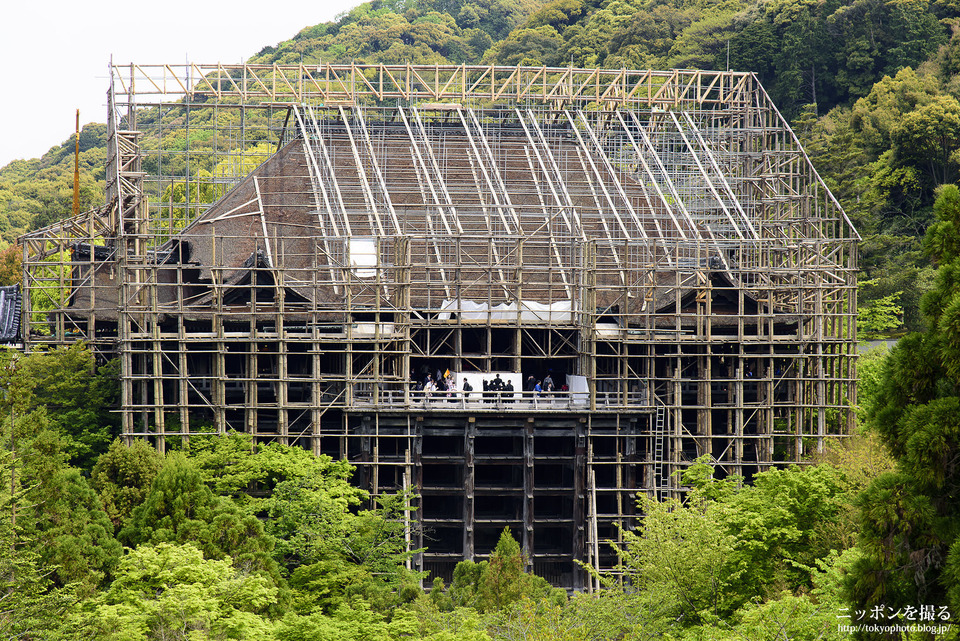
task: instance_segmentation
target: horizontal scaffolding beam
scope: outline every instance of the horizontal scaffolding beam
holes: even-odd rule
[[[309,102],[333,102],[357,105],[368,98],[378,101],[533,101],[557,105],[586,104],[674,107],[745,106],[753,94],[757,80],[751,72],[680,70],[666,71],[460,65],[408,65],[369,64],[267,65],[243,64],[236,65],[191,63],[184,65],[112,65],[118,95],[155,96],[170,100],[186,97],[212,96],[217,99],[238,98],[242,101]]]

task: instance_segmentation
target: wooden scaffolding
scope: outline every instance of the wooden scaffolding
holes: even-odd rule
[[[855,390],[856,232],[756,79],[750,73],[451,66],[126,65],[113,67],[109,96],[109,144],[105,206],[24,236],[24,330],[27,350],[85,339],[104,357],[121,358],[123,434],[164,446],[191,436],[238,430],[353,462],[360,482],[374,493],[413,487],[417,493],[419,566],[449,581],[456,561],[488,554],[504,526],[513,529],[538,573],[567,588],[588,589],[591,581],[574,560],[605,569],[616,564],[607,542],[633,523],[637,491],[663,496],[683,490],[677,475],[699,456],[712,455],[724,473],[748,476],[772,466],[798,462],[851,427]],[[458,389],[441,394],[422,389],[425,378],[449,373]],[[551,376],[552,392],[530,392],[526,381]]]

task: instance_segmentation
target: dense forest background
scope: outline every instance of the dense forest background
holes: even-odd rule
[[[684,503],[643,501],[645,519],[623,537],[621,573],[603,577],[603,592],[567,597],[526,572],[522,551],[506,532],[488,562],[460,564],[452,584],[423,592],[404,545],[409,496],[371,500],[350,484],[350,466],[278,445],[253,447],[242,435],[192,442],[163,456],[141,444],[123,445],[110,409],[116,400],[115,364],[98,367],[82,345],[0,362],[0,637],[49,639],[617,639],[841,639],[851,634],[838,625],[943,625],[943,638],[957,638],[954,621],[960,610],[960,327],[960,135],[960,5],[952,0],[553,0],[376,0],[255,54],[250,63],[342,62],[483,63],[632,68],[700,68],[754,71],[802,140],[816,167],[862,233],[859,326],[863,335],[903,336],[892,352],[872,352],[860,361],[860,433],[801,468],[763,472],[750,482],[714,478],[709,459],[691,468],[682,481],[694,489]],[[72,205],[73,137],[38,159],[15,161],[0,170],[0,285],[17,280],[17,236],[69,215]],[[81,208],[102,203],[106,125],[88,123],[81,131]],[[880,638],[879,633],[860,629],[859,638]]]

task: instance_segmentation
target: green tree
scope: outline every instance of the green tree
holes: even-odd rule
[[[523,583],[526,578],[525,566],[526,560],[524,554],[508,528],[504,528],[496,546],[483,570],[479,585],[479,598],[480,608],[485,611],[500,610],[518,601],[523,593]]]
[[[857,334],[862,338],[874,334],[888,332],[901,326],[902,322],[903,308],[898,302],[903,292],[895,292],[888,295],[859,305],[857,311]],[[866,288],[877,286],[876,281],[866,280],[861,280],[858,286],[861,292]]]
[[[792,593],[812,588],[812,573],[818,560],[826,557],[832,549],[842,547],[843,541],[835,538],[837,524],[843,513],[845,496],[842,480],[834,467],[825,464],[766,470],[756,475],[752,484],[743,486],[724,500],[721,521],[726,532],[735,537],[734,549],[728,558],[731,585],[735,588],[741,605],[747,600],[775,595],[785,589]]]
[[[494,639],[526,639],[542,641],[585,641],[594,637],[588,620],[576,618],[571,611],[555,603],[525,597],[520,599],[511,607],[496,613],[488,627]]]
[[[141,545],[121,559],[116,578],[107,590],[84,604],[73,621],[79,634],[112,641],[187,639],[207,640],[222,639],[269,639],[275,626],[267,613],[278,597],[278,588],[265,576],[243,572],[228,555],[222,559],[207,559],[200,550],[190,544],[160,543],[156,545]]]
[[[791,612],[818,613],[818,627],[827,620],[825,610],[803,595],[818,589],[819,573],[838,550],[851,543],[839,527],[846,522],[853,485],[842,469],[829,464],[766,470],[756,475],[750,485],[735,477],[714,479],[715,468],[706,457],[685,470],[681,481],[692,489],[683,503],[675,499],[658,501],[642,495],[639,503],[644,515],[639,529],[622,533],[624,544],[616,547],[623,575],[603,578],[609,591],[619,595],[621,609],[647,633],[685,638],[742,638],[721,630],[732,630],[733,624],[743,623],[746,629],[758,630],[769,622],[788,620]]]
[[[916,168],[924,174],[930,185],[936,186],[946,184],[955,180],[960,162],[960,104],[953,96],[938,96],[933,101],[906,114],[891,133],[893,140],[893,149],[899,162]]]
[[[208,559],[222,559],[230,555],[238,567],[267,576],[278,585],[283,585],[277,565],[270,556],[275,541],[264,533],[262,524],[256,517],[241,510],[229,498],[216,496],[204,482],[202,475],[193,462],[181,453],[174,452],[167,455],[163,466],[152,482],[150,491],[140,506],[135,509],[129,524],[120,533],[119,539],[132,546],[163,543],[194,544]]]
[[[36,479],[37,483],[27,494],[28,500],[35,501],[33,510],[23,515],[26,521],[24,532],[32,547],[47,567],[53,569],[52,577],[56,585],[61,586],[77,583],[81,593],[88,593],[108,580],[121,553],[121,546],[114,538],[112,524],[103,510],[99,499],[76,468],[65,468],[49,478]],[[23,480],[27,483],[34,481],[27,472]]]
[[[68,609],[76,599],[76,583],[68,588],[57,588],[51,575],[54,568],[46,564],[39,552],[36,540],[28,537],[27,530],[36,530],[27,520],[33,519],[33,509],[28,496],[30,487],[25,488],[22,456],[9,448],[10,422],[3,421],[3,437],[0,441],[0,639],[30,638],[43,632],[52,633]]]
[[[925,0],[917,0],[892,4],[873,0],[855,0],[839,5],[827,20],[828,31],[837,39],[837,82],[839,90],[853,98],[866,95],[877,80],[885,74],[893,74],[906,67],[915,68],[937,52],[938,47],[946,41],[946,31],[930,11],[930,4]]]
[[[70,588],[85,597],[109,580],[121,553],[120,544],[114,539],[113,528],[98,497],[77,469],[67,465],[60,437],[47,420],[45,411],[41,409],[27,414],[15,413],[3,423],[3,449],[11,453],[3,474],[9,479],[5,485],[11,491],[10,510],[4,517],[9,519],[10,536],[15,538],[12,558],[35,559],[39,564],[37,570],[50,588]]]
[[[833,194],[838,200],[861,234],[875,232],[869,203],[865,202],[870,180],[869,164],[876,159],[866,149],[862,134],[855,129],[850,109],[837,107],[818,119],[815,105],[807,105],[801,114],[800,121],[793,124],[805,149]],[[803,127],[802,122],[808,122],[809,126]]]
[[[940,84],[934,74],[915,71],[909,67],[897,72],[895,77],[887,76],[876,82],[868,95],[856,101],[851,113],[851,124],[862,140],[865,148],[875,157],[892,147],[893,133],[906,114],[932,102],[941,92]]]
[[[857,396],[859,405],[858,412],[858,421],[861,426],[865,424],[866,416],[876,405],[883,400],[880,396],[880,392],[882,384],[882,373],[886,358],[890,354],[885,342],[876,347],[860,354],[858,360],[858,367]],[[861,435],[865,438],[875,438],[871,431]]]
[[[960,189],[955,185],[945,185],[940,188],[934,210],[937,220],[929,228],[924,240],[924,249],[927,255],[933,258],[939,263],[949,263],[960,257]]]
[[[858,291],[858,307],[867,307],[900,292],[897,302],[903,310],[903,326],[909,331],[920,331],[926,327],[926,321],[920,309],[922,296],[933,287],[935,271],[922,250],[921,240],[912,236],[888,234],[872,234],[865,237],[861,247],[861,271],[859,277],[864,284]]]
[[[547,25],[542,25],[535,28],[528,28],[515,30],[505,39],[492,46],[484,60],[495,61],[499,64],[531,66],[555,66],[561,62],[558,56],[563,42],[561,36],[553,26]]]
[[[676,68],[725,68],[725,58],[728,46],[740,27],[737,21],[739,12],[735,9],[705,15],[694,21],[678,34],[670,50],[667,64]]]
[[[458,563],[454,571],[453,582],[448,590],[453,606],[473,608],[486,613],[508,610],[522,599],[551,602],[558,605],[566,601],[564,593],[551,587],[544,579],[526,571],[527,557],[513,536],[509,528],[505,528],[488,560],[477,563],[469,560]]]
[[[339,515],[335,506],[326,501],[307,485],[291,483],[285,487],[281,484],[276,493],[278,501],[272,504],[269,515],[277,520],[283,518],[285,527],[296,523],[297,533],[286,540],[301,562],[292,572],[290,584],[298,593],[298,608],[303,611],[319,611],[330,614],[360,598],[378,611],[384,611],[414,599],[420,594],[419,579],[423,576],[406,568],[406,561],[418,551],[409,549],[406,534],[414,524],[409,521],[409,497],[402,495],[380,497],[375,508]],[[308,510],[325,506],[334,508],[330,513]],[[294,521],[284,517],[292,513],[299,517]]]
[[[482,575],[487,561],[475,562],[470,559],[456,563],[449,591],[450,602],[453,606],[479,609],[479,595]]]
[[[878,392],[868,415],[869,426],[876,431],[895,459],[897,468],[875,479],[859,499],[862,529],[859,545],[863,554],[854,565],[846,588],[852,605],[865,610],[880,604],[895,608],[917,603],[947,606],[956,611],[960,608],[960,544],[956,524],[960,515],[953,497],[960,488],[960,424],[956,421],[960,413],[960,301],[960,261],[953,252],[958,242],[950,224],[960,216],[960,199],[955,186],[941,190],[935,207],[942,225],[930,229],[926,246],[931,257],[939,264],[935,287],[924,296],[922,308],[931,331],[924,333],[913,333],[900,340],[885,360]]]
[[[272,553],[275,559],[291,573],[290,583],[296,592],[300,610],[305,612],[318,610],[330,615],[359,596],[380,611],[412,598],[419,592],[417,574],[406,569],[406,562],[416,551],[408,549],[407,535],[416,525],[410,518],[410,495],[384,495],[370,503],[366,493],[349,483],[354,468],[344,461],[334,461],[326,456],[316,456],[304,449],[274,443],[253,445],[250,435],[231,433],[221,437],[190,439],[189,454],[202,479],[215,494],[231,497],[247,514],[257,517],[275,543]]]
[[[833,65],[836,42],[828,37],[826,25],[831,5],[809,0],[783,0],[764,5],[763,20],[769,23],[777,46],[771,52],[771,75],[761,78],[779,109],[791,115],[796,114],[803,105],[811,103],[836,104],[836,90],[833,84],[833,75],[828,71]]]
[[[106,450],[119,431],[118,420],[110,413],[118,395],[117,377],[119,361],[112,361],[98,368],[92,353],[84,344],[79,342],[65,347],[57,347],[45,352],[35,352],[19,358],[8,359],[4,368],[0,372],[0,386],[8,390],[17,414],[21,416],[42,409],[51,426],[63,436],[63,447],[70,457],[70,461],[85,471],[91,470],[97,456]]]
[[[695,12],[670,5],[658,5],[650,9],[644,9],[636,12],[627,24],[622,25],[609,39],[608,54],[603,60],[604,65],[610,67],[635,68],[655,68],[663,66],[676,38],[695,18]]]
[[[136,439],[127,447],[118,437],[111,445],[108,451],[100,456],[92,471],[91,483],[103,502],[105,510],[118,531],[127,525],[135,508],[142,504],[151,487],[153,481],[163,464],[163,457],[144,440]]]
[[[389,617],[383,612],[373,609],[361,600],[349,605],[342,605],[330,616],[318,613],[303,615],[290,612],[280,621],[274,638],[278,641],[346,641],[355,639],[372,640],[395,640],[415,638],[418,624],[413,613],[403,610],[394,610]],[[459,640],[481,641],[490,638],[485,636],[479,637],[455,637]]]
[[[328,456],[318,456],[302,448],[287,446],[276,443],[260,443],[254,446],[252,436],[244,433],[229,432],[218,437],[192,437],[186,451],[207,485],[217,495],[230,497],[253,513],[263,513],[272,509],[274,490],[282,482],[308,483],[325,492],[337,508],[338,514],[344,514],[367,498],[366,493],[350,484],[353,468],[345,461],[334,461]]]
[[[576,22],[587,14],[588,7],[584,0],[554,0],[544,5],[530,16],[527,22],[527,26],[534,27],[548,24],[558,31]],[[465,5],[465,9],[471,5]]]
[[[657,501],[641,495],[640,504],[644,517],[638,531],[623,531],[624,546],[616,547],[625,577],[639,593],[644,609],[653,612],[656,619],[674,621],[684,626],[697,625],[731,613],[740,600],[735,598],[733,582],[728,562],[735,549],[736,540],[723,526],[716,502],[708,500],[703,493],[693,493],[685,507],[675,500]]]

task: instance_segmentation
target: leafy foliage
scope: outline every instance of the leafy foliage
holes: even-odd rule
[[[445,599],[450,606],[473,608],[481,612],[494,612],[508,609],[523,599],[543,600],[556,602],[565,600],[562,591],[556,591],[543,579],[526,571],[527,557],[514,538],[509,528],[505,528],[488,560],[477,563],[470,560],[459,562],[455,569],[452,583]],[[441,597],[437,594],[435,601]]]
[[[61,145],[53,148],[40,159],[17,160],[0,169],[0,240],[3,244],[12,243],[19,235],[52,223],[71,214],[73,203],[73,183],[75,136],[72,136]],[[102,202],[106,152],[106,124],[87,124],[80,132],[80,206],[82,212]]]
[[[192,438],[189,452],[202,478],[214,494],[232,497],[247,514],[262,520],[265,534],[275,541],[272,557],[291,573],[290,580],[300,612],[321,611],[329,616],[359,597],[379,610],[394,606],[416,594],[419,575],[406,569],[406,561],[416,552],[407,548],[407,532],[416,525],[410,521],[409,496],[379,496],[372,508],[360,509],[367,500],[367,494],[348,483],[353,470],[345,461],[336,462],[325,456],[315,456],[310,452],[273,443],[254,447],[250,436],[235,433],[212,439]],[[252,490],[263,498],[255,498],[246,492]]]
[[[43,409],[24,415],[12,408],[9,418],[3,422],[2,442],[11,455],[4,460],[3,474],[8,480],[6,484],[9,521],[3,526],[11,543],[6,561],[14,566],[26,562],[28,574],[35,577],[28,582],[27,589],[69,589],[87,597],[109,579],[122,550],[113,535],[113,527],[103,509],[99,498],[76,468],[68,466],[60,437],[51,426]]]
[[[266,614],[270,605],[276,602],[278,589],[264,576],[244,574],[229,557],[219,560],[205,558],[200,550],[189,544],[160,543],[156,545],[142,545],[131,551],[120,562],[116,578],[108,590],[86,603],[74,621],[79,630],[96,638],[116,641],[140,639],[268,639],[273,626]]]
[[[639,502],[644,514],[640,529],[622,532],[624,544],[617,549],[627,585],[608,581],[608,589],[623,590],[628,605],[644,623],[644,629],[685,636],[687,630],[724,628],[723,622],[740,621],[744,630],[763,628],[770,619],[785,621],[795,612],[819,612],[820,625],[827,619],[823,611],[802,595],[817,588],[819,568],[845,542],[836,535],[835,525],[841,521],[850,495],[837,468],[826,464],[760,472],[750,486],[735,478],[715,479],[713,466],[701,459],[684,473],[684,483],[694,487],[684,504],[674,499],[659,501],[642,496]]]
[[[137,439],[127,446],[120,439],[116,439],[107,451],[99,457],[92,471],[92,484],[104,503],[104,509],[118,530],[127,525],[135,508],[142,504],[157,474],[163,465],[163,459],[159,453],[145,441]]]
[[[11,639],[26,637],[34,630],[49,626],[51,619],[62,616],[75,599],[74,589],[55,588],[52,575],[55,569],[47,563],[38,551],[35,539],[28,539],[25,530],[32,529],[33,523],[24,528],[24,519],[32,516],[26,490],[23,485],[22,462],[18,460],[16,450],[9,448],[11,423],[3,422],[3,447],[0,451],[0,541],[0,626],[0,638]]]
[[[735,540],[721,525],[715,504],[698,495],[685,507],[672,500],[660,502],[643,497],[640,502],[645,515],[641,528],[635,532],[623,532],[625,546],[617,550],[631,583],[644,595],[659,595],[659,617],[675,620],[686,626],[699,625],[732,611],[732,574],[725,562],[735,549]],[[648,607],[654,607],[656,603],[651,597]]]
[[[97,456],[104,451],[119,432],[118,420],[110,412],[118,396],[117,386],[118,360],[97,367],[93,354],[81,342],[65,347],[57,347],[47,352],[35,352],[19,358],[8,358],[0,376],[0,386],[7,390],[15,412],[19,417],[43,410],[46,421],[62,436],[64,450],[69,454],[71,462],[88,471],[92,468]]]
[[[222,559],[230,555],[236,565],[249,571],[261,573],[280,583],[279,570],[270,555],[273,547],[273,539],[265,534],[261,522],[254,516],[243,512],[230,498],[215,495],[204,482],[200,472],[194,463],[181,453],[174,452],[168,454],[143,503],[134,510],[130,523],[120,533],[120,539],[130,545],[169,543],[194,544],[208,559]]]
[[[11,245],[0,251],[0,286],[7,286],[16,284],[22,282],[22,255],[23,249],[18,245]]]
[[[895,292],[857,307],[857,328],[858,336],[870,335],[895,329],[901,326],[901,318],[903,314],[903,309],[899,302],[903,292]],[[877,282],[868,280],[859,282],[861,292],[864,288],[875,286]]]
[[[882,603],[894,607],[916,603],[942,604],[955,608],[960,606],[956,567],[958,543],[956,523],[960,515],[950,497],[960,488],[960,471],[956,463],[960,449],[960,429],[956,420],[960,413],[960,343],[957,339],[957,322],[960,294],[957,278],[960,263],[955,251],[958,241],[955,222],[960,216],[960,193],[954,185],[942,188],[934,208],[939,222],[929,230],[924,247],[939,266],[934,288],[924,296],[922,309],[932,330],[924,334],[914,333],[902,339],[885,360],[878,391],[867,418],[897,461],[896,468],[878,477],[860,497],[862,556],[854,567],[847,585],[849,597],[857,607],[869,607]]]

